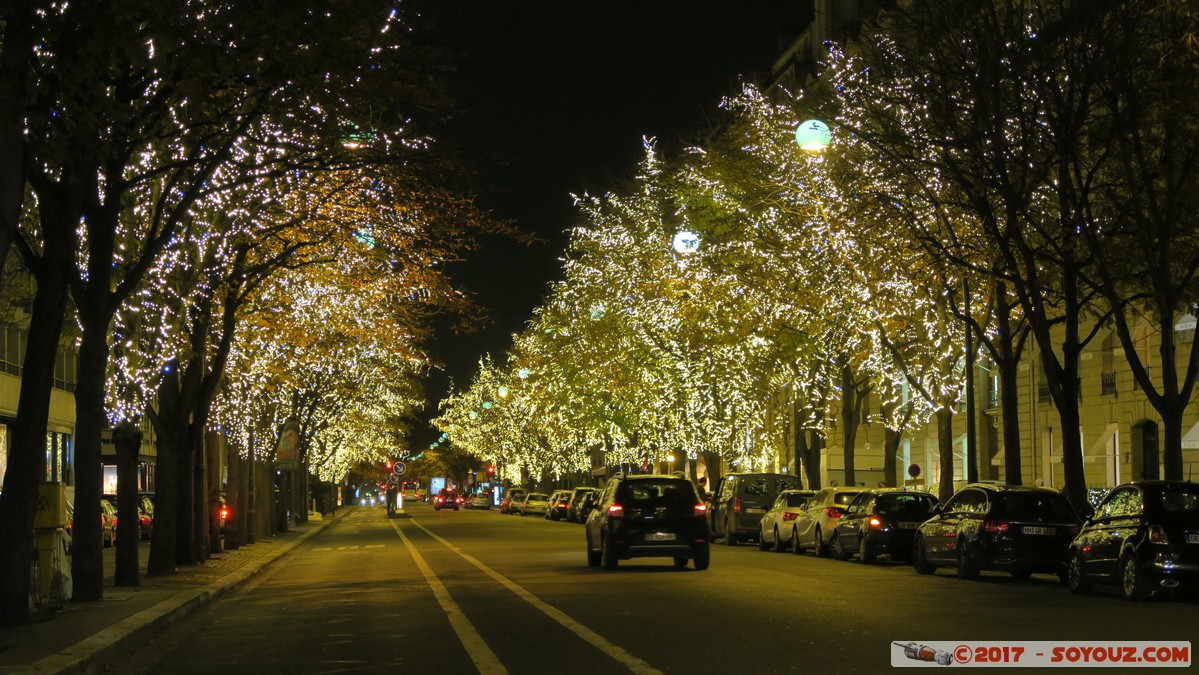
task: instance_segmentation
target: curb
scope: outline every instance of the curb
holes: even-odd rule
[[[295,539],[281,546],[276,554],[245,566],[203,588],[181,591],[160,602],[98,632],[64,650],[33,663],[30,671],[54,673],[66,675],[91,672],[94,665],[120,651],[189,617],[218,599],[223,597],[289,553],[302,543],[327,527],[348,509],[327,518]]]

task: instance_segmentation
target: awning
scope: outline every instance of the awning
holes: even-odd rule
[[[1190,428],[1183,437],[1181,443],[1181,447],[1184,449],[1199,449],[1199,422],[1198,422]]]

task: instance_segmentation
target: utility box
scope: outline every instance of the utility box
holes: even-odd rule
[[[39,484],[39,492],[34,519],[34,529],[50,529],[65,528],[67,523],[66,510],[66,499],[65,484],[61,482],[48,482]]]

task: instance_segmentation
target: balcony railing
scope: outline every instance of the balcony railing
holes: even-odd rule
[[[1116,376],[1115,372],[1106,372],[1101,374],[1101,392],[1103,396],[1117,396],[1117,391]]]

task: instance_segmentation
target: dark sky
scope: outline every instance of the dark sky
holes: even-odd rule
[[[542,237],[546,243],[525,249],[497,241],[461,271],[461,277],[495,315],[496,323],[479,335],[444,338],[434,348],[459,387],[466,386],[481,353],[500,354],[510,345],[510,336],[521,329],[559,271],[559,260],[575,217],[571,192],[604,192],[629,179],[641,153],[642,136],[657,137],[667,153],[712,125],[721,96],[735,92],[741,77],[767,73],[779,52],[811,14],[811,0],[435,0],[430,10],[441,34],[464,50],[466,58],[457,75],[456,92],[465,111],[445,133],[469,150],[469,156],[483,174],[478,201],[494,214]]]

